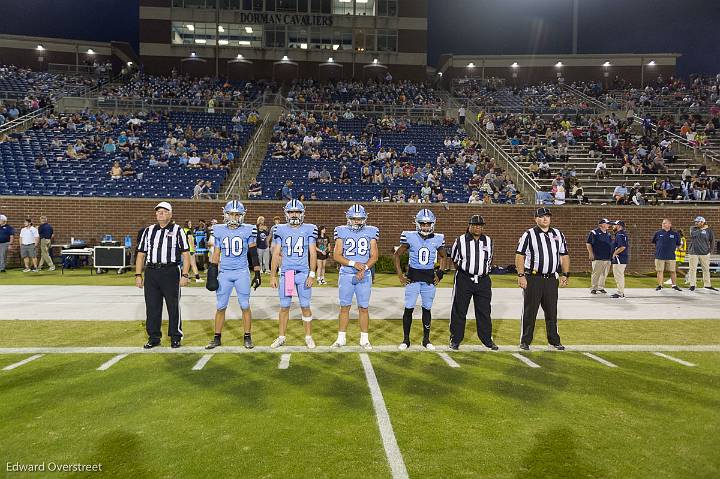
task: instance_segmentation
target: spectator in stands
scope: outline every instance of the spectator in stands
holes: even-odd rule
[[[661,185],[660,185],[662,197],[665,199],[675,199],[677,195],[677,190],[671,180],[670,177],[666,177],[666,179],[662,181]]]
[[[193,194],[193,199],[200,199],[202,196],[204,192],[205,188],[205,183],[203,179],[198,179],[195,186],[194,185]]]
[[[209,199],[213,199],[214,196],[216,196],[216,192],[213,191],[213,182],[210,180],[206,180],[205,183],[205,190],[203,196],[205,198]]]
[[[252,178],[252,179],[248,188],[248,196],[250,199],[257,198],[261,197],[263,193],[262,184],[256,178]],[[263,216],[258,218],[263,218],[263,222],[264,220]]]
[[[596,165],[594,175],[595,173],[596,178],[599,179],[610,178],[611,175],[606,165],[601,158]]]
[[[471,194],[468,200],[469,205],[470,204],[480,204],[482,203],[482,199],[479,194],[480,193],[476,190],[472,190]]]
[[[307,175],[307,177],[308,181],[312,183],[318,181],[320,177],[320,173],[314,165],[313,165],[309,171]]]
[[[203,166],[201,157],[195,152],[190,156],[188,158],[187,153],[183,154],[180,161],[180,165],[185,164],[191,168],[200,168]],[[185,158],[187,158],[187,163],[185,163]]]
[[[346,166],[342,166],[341,171],[339,177],[339,183],[344,184],[351,184],[352,181],[348,170]]]
[[[35,158],[34,165],[36,170],[38,171],[48,167],[48,163],[44,156],[40,154]]]
[[[118,179],[122,178],[122,168],[119,161],[114,161],[114,162],[109,172],[110,178],[113,179]]]
[[[558,185],[554,193],[554,204],[557,205],[564,205],[565,203],[565,189],[563,185]]]
[[[289,201],[293,199],[294,197],[294,193],[292,188],[293,184],[292,180],[287,180],[285,184],[282,189],[281,195],[281,199],[285,201]]]
[[[551,177],[551,173],[550,164],[544,159],[540,161],[539,168],[539,178],[543,178],[548,179]]]
[[[417,154],[417,150],[415,146],[414,146],[412,142],[410,142],[404,147],[403,152],[406,155],[410,156],[414,156]]]
[[[620,186],[615,187],[613,194],[613,199],[617,205],[622,205],[626,204],[628,197],[628,190],[624,181]]]
[[[131,177],[135,176],[136,173],[134,168],[131,162],[128,160],[122,169],[122,176],[127,177]]]
[[[583,188],[578,180],[574,180],[572,184],[570,198],[576,201],[580,205],[585,204],[589,204],[589,199],[584,196],[584,192]]]
[[[105,154],[110,155],[112,155],[116,153],[117,149],[116,145],[113,139],[109,138],[108,138],[103,146],[103,150]]]

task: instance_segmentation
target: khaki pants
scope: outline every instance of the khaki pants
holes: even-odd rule
[[[689,271],[688,279],[689,279],[690,286],[696,286],[697,268],[699,262],[701,266],[703,274],[703,287],[711,287],[710,266],[710,262],[709,255],[688,255]]]
[[[617,293],[624,296],[625,276],[624,277],[625,272],[626,264],[618,264],[612,263],[613,276],[617,286]]]
[[[610,261],[602,260],[593,260],[592,263],[592,267],[591,286],[593,290],[604,289],[607,276],[609,271]]]
[[[54,266],[51,258],[49,253],[49,249],[51,244],[51,239],[40,239],[40,245],[41,259],[38,268],[42,268],[45,263],[51,268]]]

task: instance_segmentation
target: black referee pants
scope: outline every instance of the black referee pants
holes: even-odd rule
[[[492,343],[492,333],[491,312],[492,282],[488,276],[483,277],[476,283],[471,279],[472,277],[462,270],[457,270],[455,276],[455,282],[453,292],[453,299],[450,322],[450,342],[454,344],[460,344],[464,338],[467,314],[470,300],[473,299],[478,338],[486,346]]]
[[[146,306],[146,330],[150,341],[158,341],[162,338],[161,328],[163,300],[165,301],[169,317],[168,336],[179,341],[183,336],[179,309],[180,289],[180,271],[178,266],[170,266],[162,268],[149,268],[145,270],[144,293]]]
[[[536,318],[540,305],[542,307],[545,317],[548,344],[560,344],[560,337],[558,333],[557,323],[558,280],[554,276],[546,278],[540,275],[536,275],[526,274],[527,287],[523,292],[524,301],[521,325],[522,332],[521,343],[530,345],[533,339]]]

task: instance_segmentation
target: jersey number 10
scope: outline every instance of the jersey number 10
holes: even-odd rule
[[[242,238],[236,236],[231,239],[227,237],[223,237],[222,244],[223,248],[225,251],[227,256],[241,256],[243,251],[243,242]]]

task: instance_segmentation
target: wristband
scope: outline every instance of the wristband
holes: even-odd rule
[[[313,271],[312,271],[309,273],[309,277],[314,278],[316,277],[316,273]]]
[[[569,272],[563,272],[561,275],[567,278],[569,278],[570,274]]]
[[[526,274],[524,273],[518,273],[517,276],[520,277],[525,277]]]
[[[356,263],[355,261],[351,260],[348,262],[348,266],[350,267],[354,267]]]
[[[142,277],[142,273],[137,273],[136,272],[135,277]]]
[[[366,263],[365,265],[365,271],[368,271],[370,269],[367,265]]]
[[[189,278],[189,274],[182,274],[182,277],[187,278]]]

